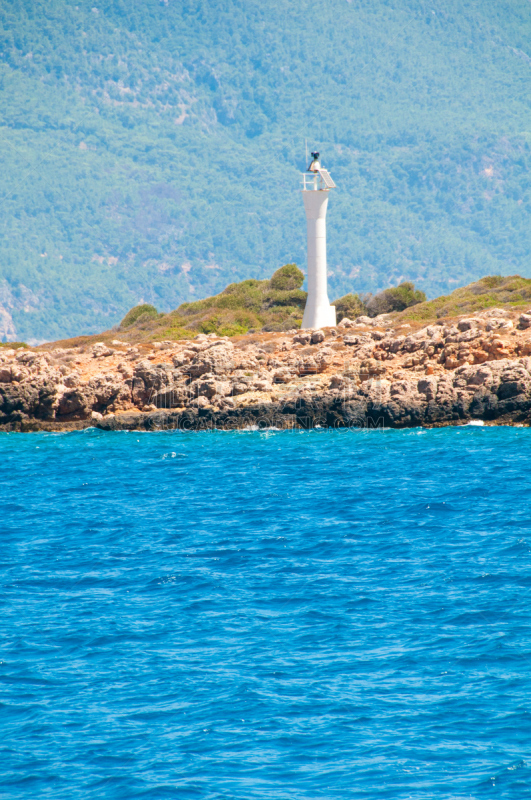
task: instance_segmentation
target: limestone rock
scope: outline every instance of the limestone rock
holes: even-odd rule
[[[509,318],[511,313],[508,310],[499,308],[491,308],[479,313],[476,316],[480,318]]]
[[[76,415],[84,419],[90,412],[94,399],[88,387],[80,387],[69,389],[65,388],[58,398],[57,415],[62,416],[69,416]]]
[[[11,365],[0,365],[0,383],[11,383],[13,376],[13,370]]]
[[[199,396],[199,397],[192,401],[191,401],[189,405],[194,408],[203,408],[208,407],[209,403],[208,399],[204,396]]]
[[[386,313],[378,315],[371,320],[373,325],[385,326],[391,324],[390,315],[389,313]]]
[[[415,352],[421,349],[423,344],[423,340],[419,336],[415,335],[408,335],[402,345],[402,349],[409,353]]]
[[[322,372],[332,363],[334,352],[329,348],[323,348],[314,354],[298,360],[296,367],[299,374],[302,375],[314,374]]]
[[[492,371],[488,365],[478,367],[463,365],[456,370],[456,377],[460,377],[464,378],[467,385],[473,387],[487,386],[491,384],[493,378]]]
[[[385,374],[385,367],[381,363],[374,359],[370,358],[362,361],[360,365],[359,375],[361,380],[364,381],[368,380],[373,377]]]
[[[365,337],[358,335],[347,335],[343,337],[343,343],[348,346],[354,346],[367,343],[371,341],[370,335]]]
[[[317,329],[228,340],[214,335],[200,335],[194,341],[164,342],[127,349],[119,339],[112,343],[121,349],[113,350],[101,342],[88,349],[82,347],[46,349],[0,349],[0,426],[27,426],[39,420],[57,420],[58,426],[75,421],[113,429],[130,426],[151,429],[186,415],[186,426],[204,423],[226,425],[256,424],[256,420],[266,418],[280,427],[290,426],[372,424],[380,420],[391,426],[446,424],[471,418],[520,420],[531,424],[531,337],[531,309],[524,314],[493,309],[488,314],[463,316],[451,325],[431,324],[417,330],[418,324],[400,326],[399,336],[388,330],[389,320],[362,318],[335,329],[336,337]],[[320,375],[334,367],[330,379],[300,380],[298,375]],[[119,421],[108,422],[113,412],[129,411],[136,404],[137,414],[122,414]],[[282,403],[277,384],[288,385]],[[513,316],[518,322],[518,330],[511,329]],[[386,372],[394,375],[392,383],[386,378]]]
[[[325,334],[322,330],[318,329],[319,330],[314,330],[311,335],[311,343],[313,344],[317,344],[324,341],[326,337],[325,338]]]
[[[481,331],[477,328],[469,328],[460,333],[456,336],[455,341],[459,343],[472,341],[476,339],[481,335]]]
[[[406,335],[399,335],[394,338],[391,342],[389,346],[390,352],[397,353],[403,348],[406,340]]]
[[[216,396],[224,397],[231,394],[232,390],[231,382],[212,379],[205,380],[200,380],[195,382],[197,389],[197,395],[203,395],[210,399]]]
[[[335,374],[331,376],[329,387],[331,389],[343,389],[352,385],[352,381],[351,378],[347,377],[343,374]]]
[[[333,361],[334,357],[334,352],[331,348],[327,347],[322,347],[315,356],[315,359],[318,367],[318,371],[321,372],[327,369]]]
[[[148,361],[141,361],[136,364],[133,374],[134,381],[142,381],[145,387],[149,389],[153,389],[157,391],[171,383],[173,378],[170,366],[166,364],[161,364],[153,365]]]
[[[500,317],[490,317],[486,326],[486,331],[501,330],[510,330],[514,327],[511,320]]]
[[[115,351],[107,346],[102,342],[97,342],[92,348],[92,358],[108,357],[113,355]]]
[[[113,403],[123,404],[125,402],[129,402],[131,398],[131,394],[128,388],[121,379],[112,374],[101,374],[93,377],[88,384],[88,388],[93,396],[93,403],[98,406],[106,408]]]
[[[181,367],[189,363],[195,355],[193,351],[186,350],[177,353],[172,356],[172,361],[175,367]]]
[[[32,363],[35,359],[39,357],[35,352],[23,349],[16,352],[15,359],[20,363]]]
[[[275,371],[273,377],[275,383],[288,383],[292,380],[294,376],[290,370],[284,367]]]
[[[66,387],[70,388],[74,388],[80,384],[81,379],[79,373],[72,371],[64,377],[63,382]]]
[[[267,380],[258,380],[255,385],[256,390],[264,392],[269,392],[273,389],[271,382]]]
[[[437,392],[437,388],[438,380],[433,376],[427,376],[419,380],[417,384],[417,390],[419,394],[425,395],[427,400],[430,401],[435,399]]]
[[[463,332],[471,330],[479,327],[484,325],[483,321],[475,318],[461,318],[457,323],[457,327],[459,331]]]

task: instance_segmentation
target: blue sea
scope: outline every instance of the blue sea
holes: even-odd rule
[[[531,790],[531,429],[465,427],[431,430],[106,433],[95,430],[64,434],[0,434],[1,519],[0,558],[0,797],[81,800],[99,798],[315,800],[319,798],[530,798]]]

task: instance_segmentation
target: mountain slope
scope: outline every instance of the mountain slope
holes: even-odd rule
[[[61,0],[0,0],[0,84],[3,98],[0,133],[2,218],[0,222],[0,300],[5,337],[49,339],[111,327],[137,302],[149,302],[164,310],[222,289],[229,281],[267,277],[283,262],[305,263],[305,227],[297,173],[304,168],[304,140],[321,151],[338,185],[329,205],[330,295],[374,291],[410,278],[432,297],[488,273],[531,275],[530,200],[528,174],[531,123],[529,101],[531,6],[522,0],[463,4],[446,0],[436,5],[403,0],[396,3],[329,0],[317,9],[309,2],[207,1],[80,2],[74,7]]]

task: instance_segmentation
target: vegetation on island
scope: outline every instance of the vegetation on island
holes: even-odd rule
[[[125,329],[135,324],[141,324],[158,317],[159,313],[153,305],[149,304],[140,304],[131,309],[130,310],[123,319],[120,324],[120,328]]]
[[[270,280],[258,281],[251,279],[229,285],[220,294],[191,303],[185,303],[169,313],[160,313],[151,305],[148,313],[135,307],[125,316],[121,323],[110,330],[91,336],[81,336],[61,342],[63,346],[86,345],[99,341],[110,343],[115,339],[135,343],[193,338],[199,333],[215,333],[222,336],[234,336],[265,331],[285,331],[300,327],[307,295],[301,288],[278,289],[274,286],[302,284],[303,274],[292,263],[277,270]],[[520,277],[486,276],[478,281],[432,300],[412,303],[407,309],[387,312],[394,326],[407,322],[416,327],[441,319],[449,319],[495,307],[528,311],[531,307],[531,280]],[[364,301],[371,302],[372,296],[361,298],[356,295],[347,295],[335,301],[338,324],[345,317],[354,320],[359,316],[368,316],[368,308]],[[407,295],[411,301],[418,296],[414,287],[407,287]],[[403,294],[403,287],[392,287],[401,291],[390,293],[395,299]],[[12,343],[3,347],[26,347],[26,343]]]
[[[498,275],[485,277],[467,286],[454,290],[451,294],[439,297],[432,300],[420,303],[404,311],[399,317],[404,321],[423,322],[448,317],[453,317],[464,314],[473,313],[495,307],[516,308],[528,308],[531,304],[531,279],[527,279],[517,275],[506,277]]]
[[[168,339],[181,338],[199,333],[213,333],[230,336],[258,331],[284,331],[300,327],[308,293],[302,290],[305,274],[294,264],[287,264],[275,271],[270,280],[249,279],[228,285],[220,294],[197,301],[184,303],[168,314],[159,314],[154,306],[140,305],[132,308],[126,315],[117,329],[121,332],[144,334]],[[336,313],[339,321],[346,316],[352,318],[362,315],[375,316],[380,313],[399,311],[425,299],[425,294],[416,291],[412,283],[404,283],[397,287],[388,289],[374,296],[368,294],[362,298],[356,295],[348,295],[336,301]]]
[[[353,319],[361,314],[373,317],[383,313],[403,312],[395,315],[396,320],[416,322],[426,322],[443,318],[450,318],[469,313],[473,313],[495,307],[515,308],[528,307],[531,302],[531,280],[517,275],[512,276],[490,275],[463,287],[456,289],[448,295],[444,295],[428,301],[424,293],[415,289],[414,284],[410,282],[405,282],[396,287],[392,287],[373,296],[369,295],[361,296],[350,294],[335,302],[338,321],[344,316]]]
[[[307,295],[301,288],[305,275],[293,264],[288,264],[275,271],[270,281],[250,279],[228,285],[220,294],[197,301],[181,304],[176,310],[166,314],[157,314],[156,309],[149,316],[141,312],[137,315],[138,306],[127,313],[118,330],[125,332],[141,332],[156,334],[158,338],[182,338],[193,333],[214,333],[231,336],[256,330],[279,331],[300,327]]]
[[[345,317],[352,319],[364,315],[371,317],[402,310],[426,301],[426,296],[424,292],[417,290],[412,282],[406,281],[395,287],[390,287],[373,296],[370,292],[362,296],[351,293],[334,302],[338,319]]]
[[[292,263],[277,269],[270,280],[259,281],[251,279],[229,285],[220,294],[190,303],[181,304],[177,309],[167,314],[159,313],[152,306],[149,314],[140,311],[141,307],[131,309],[113,335],[125,336],[128,340],[167,340],[194,337],[200,332],[231,336],[260,331],[285,331],[300,327],[307,295],[301,288],[305,275]],[[531,303],[531,280],[520,277],[487,276],[473,283],[430,301],[408,281],[374,295],[361,296],[350,294],[334,301],[338,323],[345,317],[354,320],[360,316],[376,316],[381,313],[390,314],[393,321],[422,323],[479,311],[494,307],[527,308]]]

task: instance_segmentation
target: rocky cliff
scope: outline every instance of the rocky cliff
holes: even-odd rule
[[[44,346],[30,350],[25,348],[0,350],[0,429],[5,431],[36,430],[65,430],[94,426],[106,429],[187,429],[261,427],[398,427],[458,424],[471,420],[528,425],[531,420],[531,314],[497,308],[424,326],[405,324],[386,316],[345,320],[334,329],[262,333],[231,338],[201,334],[190,340],[129,345],[118,339],[67,347]]]

